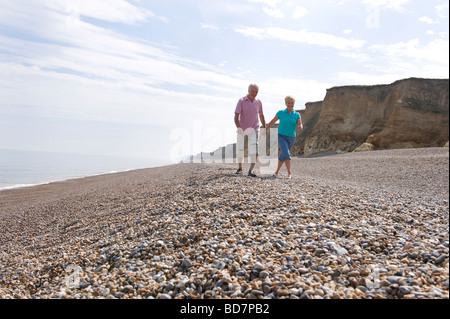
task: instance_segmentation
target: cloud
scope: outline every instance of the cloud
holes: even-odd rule
[[[220,29],[217,26],[209,24],[201,23],[201,28],[203,29],[218,30]]]
[[[428,24],[432,24],[434,23],[432,19],[428,17],[424,16],[422,16],[422,17],[418,19],[420,21]]]
[[[226,105],[235,105],[234,99],[199,93],[189,93],[154,87],[132,78],[128,81],[118,82],[107,81],[100,79],[68,74],[10,63],[0,63],[0,85],[3,91],[0,113],[42,117],[49,117],[106,122],[168,126],[180,126],[201,116],[209,116],[211,122],[220,121],[227,113]],[[238,96],[238,91],[232,96]]]
[[[369,48],[374,52],[392,58],[396,58],[396,61],[403,58],[428,62],[443,66],[448,65],[449,47],[449,41],[444,39],[437,39],[430,42],[426,45],[422,47],[419,39],[413,39],[406,42],[399,42],[395,44],[381,45],[373,45]]]
[[[43,0],[42,2],[29,2],[25,5],[16,1],[1,2],[0,25],[21,31],[27,37],[16,37],[7,33],[0,35],[0,68],[2,95],[1,113],[92,120],[109,122],[172,125],[180,125],[201,115],[217,115],[216,121],[221,125],[221,114],[226,112],[225,105],[232,105],[236,102],[221,96],[238,96],[244,87],[248,87],[248,82],[219,71],[213,66],[176,55],[170,47],[160,46],[122,34],[112,29],[106,29],[85,21],[81,18],[78,25],[66,24],[71,14],[66,12],[62,1]],[[115,7],[101,15],[101,2],[84,14],[116,22],[136,23],[148,16],[148,10],[144,10],[144,14],[135,16],[132,7],[122,7],[123,1],[113,1]],[[75,2],[83,13],[83,1]],[[175,120],[171,111],[179,115]],[[118,13],[123,9],[123,17]]]
[[[405,42],[404,41],[393,44],[379,44],[370,46],[365,52],[343,52],[339,55],[350,58],[362,66],[360,72],[350,71],[339,71],[335,79],[338,83],[359,84],[363,84],[367,85],[376,84],[390,83],[403,78],[417,77],[426,78],[449,78],[448,60],[449,52],[449,41],[442,39],[436,39],[424,45],[419,39],[413,39]]]
[[[239,27],[234,30],[247,36],[254,37],[258,39],[276,39],[284,41],[300,43],[334,48],[338,50],[348,50],[361,48],[365,45],[365,41],[354,39],[349,39],[335,36],[330,34],[315,32],[311,32],[305,29],[297,31],[276,27],[265,28],[245,27]]]
[[[283,19],[285,17],[283,13],[278,9],[274,9],[266,7],[264,7],[263,10],[263,12],[272,17],[279,19]]]
[[[358,0],[341,0],[339,1],[330,1],[328,2],[340,6],[352,6],[361,5],[365,6],[367,11],[378,10],[390,10],[398,12],[405,12],[406,8],[413,0],[362,0],[364,1]]]
[[[56,72],[81,75],[86,77],[121,83],[130,81],[142,84],[159,84],[192,85],[208,88],[216,84],[219,89],[223,84],[233,82],[232,79],[217,71],[210,65],[178,56],[172,53],[170,49],[130,37],[115,31],[106,29],[81,20],[79,27],[73,28],[67,27],[65,23],[66,13],[59,13],[47,8],[38,7],[28,8],[17,4],[6,19],[0,20],[4,24],[10,27],[20,27],[23,31],[35,36],[37,40],[22,39],[6,36],[0,36],[0,48],[10,60],[20,64],[33,65],[44,71],[49,70]],[[17,23],[16,18],[32,9],[36,9],[33,18],[33,23]],[[115,10],[110,8],[109,19],[113,19]],[[115,9],[121,9],[122,1],[114,1],[119,6]],[[95,9],[91,8],[93,16],[99,14]],[[203,27],[214,28],[209,25]],[[34,26],[41,25],[40,29]],[[47,0],[46,5],[51,2]]]
[[[259,3],[267,5],[262,8],[262,9],[265,14],[271,17],[278,19],[284,19],[287,15],[283,12],[289,12],[289,15],[296,19],[302,18],[303,17],[310,13],[305,7],[297,6],[294,7],[295,4],[289,1],[275,0],[249,0],[249,2],[254,3]]]
[[[296,20],[297,19],[301,18],[309,14],[309,11],[304,7],[300,7],[298,6],[294,9],[293,16]]]
[[[375,7],[383,9],[389,9],[395,11],[400,11],[400,12],[404,10],[406,5],[407,5],[412,1],[410,0],[364,0],[363,3],[368,6],[373,7]]]
[[[145,22],[148,18],[155,18],[168,23],[168,18],[158,16],[148,9],[139,8],[123,0],[98,0],[94,1],[86,0],[77,0],[68,2],[64,0],[45,0],[44,3],[48,9],[55,9],[55,5],[60,8],[64,8],[66,12],[70,14],[74,17],[88,17],[96,19],[115,23],[136,24],[141,22]]]
[[[359,72],[349,71],[343,71],[336,73],[338,74],[332,78],[341,85],[372,85],[387,84],[392,83],[398,80],[404,78],[408,78],[412,76],[405,76],[405,74],[400,75],[396,72],[376,74],[370,73],[364,73],[363,71]]]
[[[439,18],[443,18],[443,19],[447,18],[448,19],[449,8],[449,4],[448,1],[445,1],[443,4],[435,6],[435,8],[436,12],[439,17]]]
[[[281,0],[249,0],[249,2],[256,3],[262,3],[267,5],[271,7],[275,7],[283,1]]]

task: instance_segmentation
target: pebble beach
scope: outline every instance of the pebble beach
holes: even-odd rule
[[[449,299],[449,148],[421,149],[389,150],[293,158],[292,163],[293,178],[289,180],[284,167],[278,178],[261,174],[256,177],[235,174],[237,166],[233,164],[215,163],[211,164],[189,163],[97,176],[26,188],[0,191],[0,299],[36,298],[41,299],[295,299]]]

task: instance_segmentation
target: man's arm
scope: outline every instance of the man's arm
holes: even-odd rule
[[[235,114],[234,121],[237,128],[238,128],[242,127],[240,125],[240,121],[239,117],[240,119],[240,114],[236,113]]]
[[[266,128],[266,125],[265,118],[263,114],[259,114],[260,120],[263,128]]]

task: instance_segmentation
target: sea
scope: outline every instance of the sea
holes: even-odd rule
[[[98,175],[128,171],[137,169],[157,167],[171,164],[169,161],[121,157],[73,154],[33,151],[15,150],[4,150],[0,149],[0,190],[27,187],[72,179]]]

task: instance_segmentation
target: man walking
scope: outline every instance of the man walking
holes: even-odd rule
[[[262,103],[257,97],[260,88],[255,84],[251,84],[248,89],[248,95],[239,100],[236,107],[234,121],[237,128],[237,160],[239,167],[236,174],[242,174],[242,166],[244,155],[245,136],[247,137],[248,143],[248,155],[250,156],[251,162],[250,168],[248,174],[249,176],[256,177],[255,173],[253,172],[258,156],[258,143],[260,120],[264,129],[266,126],[265,119],[263,113]]]

